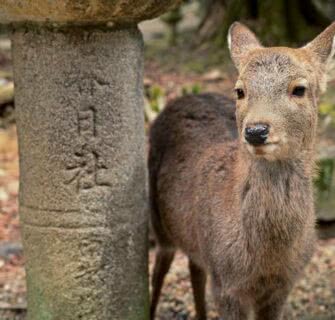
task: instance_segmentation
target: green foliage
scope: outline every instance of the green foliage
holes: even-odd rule
[[[159,113],[164,107],[166,103],[166,95],[163,89],[156,85],[154,85],[149,87],[146,91],[145,104],[144,103],[145,115],[146,121],[150,123],[151,122],[156,118]]]
[[[319,217],[326,221],[333,220],[334,216],[335,200],[335,179],[334,175],[335,165],[335,160],[332,158],[325,158],[318,161],[319,174],[314,181],[316,201],[316,209]]]
[[[331,190],[334,171],[334,159],[321,159],[318,164],[319,170],[319,174],[317,178],[315,180],[315,185],[318,191],[321,193],[329,192]]]
[[[145,117],[147,122],[152,122],[163,109],[166,104],[166,93],[159,85],[153,85],[146,89],[145,103],[144,105],[145,113]],[[201,93],[202,89],[200,84],[194,84],[182,87],[180,95],[197,94]]]
[[[148,92],[149,94],[149,99],[150,105],[152,110],[157,113],[161,111],[163,109],[165,102],[165,93],[163,89],[161,87],[157,86],[153,86],[151,87],[150,87]]]
[[[319,107],[319,111],[320,115],[325,116],[330,115],[332,119],[335,124],[335,104],[334,104],[327,102],[322,102]]]
[[[201,93],[202,89],[200,84],[194,84],[190,86],[184,86],[182,89],[182,95],[185,96],[183,95],[193,94],[197,94]]]

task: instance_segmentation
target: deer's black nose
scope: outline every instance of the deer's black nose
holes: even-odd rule
[[[256,125],[249,126],[245,128],[245,130],[244,134],[246,141],[252,145],[257,146],[261,145],[265,143],[269,133],[269,126],[264,124],[254,124]]]

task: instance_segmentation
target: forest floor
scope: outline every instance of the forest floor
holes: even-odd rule
[[[18,208],[18,181],[19,177],[17,139],[15,123],[0,130],[0,320],[25,319],[26,293],[24,263],[24,257],[22,252]],[[222,52],[195,51],[190,48],[186,50],[162,45],[160,37],[151,41],[146,51],[145,79],[146,89],[157,88],[161,104],[186,92],[199,91],[210,91],[222,93],[231,96],[236,74],[231,64],[226,62],[228,57]],[[335,238],[326,240],[319,240],[313,259],[306,269],[302,278],[296,285],[290,296],[287,311],[287,319],[318,320],[328,320],[335,319]],[[158,309],[157,320],[194,319],[194,308],[186,257],[179,252],[166,279]],[[208,307],[209,319],[218,319],[208,288]],[[153,247],[150,251],[149,261],[150,273],[153,267],[155,250]]]

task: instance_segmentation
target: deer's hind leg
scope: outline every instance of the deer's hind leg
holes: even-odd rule
[[[189,259],[189,266],[192,286],[195,305],[196,313],[197,320],[206,320],[206,304],[205,300],[206,280],[206,275],[205,271],[198,266]]]
[[[174,249],[158,247],[157,250],[155,263],[153,272],[152,281],[152,294],[150,310],[150,316],[151,320],[153,320],[155,316],[156,309],[159,299],[164,280],[166,275],[169,270],[174,257],[175,251]]]

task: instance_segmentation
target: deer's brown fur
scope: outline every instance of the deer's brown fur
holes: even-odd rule
[[[206,275],[211,279],[215,300],[221,317],[231,320],[248,319],[253,314],[256,319],[281,320],[286,299],[295,281],[312,255],[315,238],[312,176],[314,165],[314,149],[317,121],[317,103],[319,95],[324,89],[326,67],[333,53],[334,23],[308,45],[299,49],[262,47],[254,34],[240,23],[234,23],[230,30],[229,39],[232,58],[239,71],[239,76],[236,86],[246,95],[235,103],[217,93],[183,97],[169,104],[152,126],[150,136],[150,151],[149,162],[152,223],[158,244],[156,264],[154,269],[151,314],[153,319],[164,277],[172,261],[175,250],[179,248],[189,257],[191,276],[198,319],[206,319],[204,295]],[[255,123],[267,123],[270,128],[267,144],[262,146],[253,146],[244,139],[245,126]],[[292,94],[295,86],[304,86],[307,90],[302,98]]]

